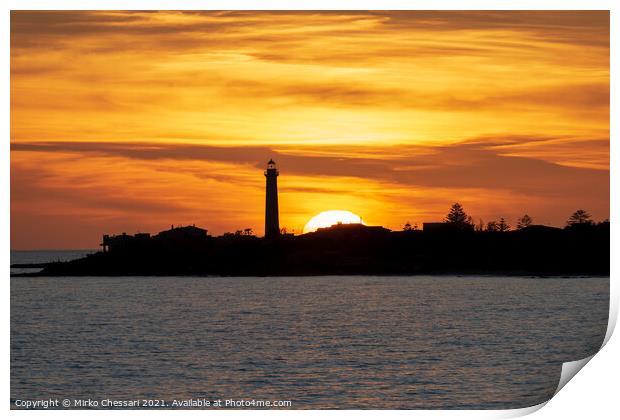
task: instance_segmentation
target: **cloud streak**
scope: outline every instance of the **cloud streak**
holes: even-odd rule
[[[264,11],[260,12],[12,11],[11,16],[11,150],[13,237],[23,248],[39,240],[30,227],[33,223],[57,237],[51,221],[72,213],[81,243],[87,243],[86,233],[113,228],[132,230],[122,220],[153,230],[177,221],[208,223],[210,229],[223,232],[249,223],[260,233],[263,200],[261,171],[267,159],[275,158],[282,169],[283,220],[292,226],[301,225],[314,213],[334,205],[363,214],[364,219],[395,226],[411,216],[419,222],[437,219],[451,200],[463,200],[479,217],[497,217],[531,209],[548,223],[561,224],[567,212],[582,206],[601,219],[609,216],[609,13],[604,11],[406,11],[400,12]]]
[[[138,160],[156,160],[222,162],[253,165],[259,171],[269,158],[275,159],[282,170],[294,175],[356,177],[395,182],[405,185],[427,187],[503,189],[525,194],[557,195],[568,194],[587,196],[594,190],[606,194],[609,188],[609,171],[565,166],[533,158],[503,155],[497,148],[505,144],[498,140],[490,146],[475,141],[448,146],[417,148],[408,156],[406,147],[392,146],[406,156],[387,158],[379,158],[339,156],[310,156],[277,151],[268,147],[222,147],[202,145],[143,143],[89,143],[67,142],[14,144],[11,148],[15,151],[30,151],[54,153],[78,153],[84,155],[112,156]],[[385,148],[376,148],[375,155],[381,155]],[[182,170],[179,163],[174,169]]]

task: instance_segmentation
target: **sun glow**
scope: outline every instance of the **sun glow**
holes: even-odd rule
[[[306,233],[315,231],[319,228],[328,227],[340,223],[346,224],[357,223],[364,223],[361,217],[349,211],[341,210],[328,210],[320,213],[312,218],[304,227],[303,232]]]

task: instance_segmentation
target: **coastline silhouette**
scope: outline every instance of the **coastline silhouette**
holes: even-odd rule
[[[215,237],[209,235],[207,230],[196,226],[176,226],[152,236],[148,233],[103,235],[102,251],[73,261],[36,264],[13,264],[18,268],[41,268],[39,276],[204,275],[235,276],[333,275],[352,274],[490,274],[513,275],[609,275],[609,221],[594,223],[586,211],[578,210],[570,216],[564,229],[535,224],[531,216],[525,215],[518,220],[514,230],[505,219],[476,224],[459,203],[453,204],[443,222],[423,223],[422,229],[407,222],[401,231],[393,231],[380,226],[367,226],[361,223],[340,223],[297,236],[279,229],[277,178],[279,174],[274,161],[269,160],[266,172],[265,237],[259,237],[249,228]]]

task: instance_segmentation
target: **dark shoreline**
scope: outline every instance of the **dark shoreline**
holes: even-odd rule
[[[155,277],[160,278],[168,277],[191,278],[265,278],[272,277],[276,278],[285,277],[298,277],[302,278],[321,277],[403,277],[431,276],[436,277],[461,277],[465,278],[470,277],[493,277],[536,278],[540,279],[551,278],[608,278],[611,274],[591,273],[549,273],[543,274],[539,273],[499,272],[494,273],[484,272],[475,273],[473,272],[464,273],[460,272],[412,273],[408,273],[396,274],[392,273],[384,274],[370,273],[340,274],[286,274],[264,275],[251,275],[189,274],[176,275],[168,274],[145,274],[141,275],[137,274],[128,275],[122,274],[108,275],[98,274],[86,275],[78,274],[56,275],[41,273],[11,273],[10,278],[47,278],[66,277],[77,278],[92,277],[103,278],[107,277],[112,278],[126,277],[137,278]]]
[[[364,271],[335,271],[325,272],[297,271],[254,274],[246,273],[228,273],[220,272],[202,273],[196,272],[192,273],[184,272],[145,272],[141,273],[133,272],[82,272],[60,271],[53,268],[67,263],[52,262],[52,263],[17,264],[11,265],[11,268],[41,268],[41,271],[32,273],[11,273],[10,277],[18,278],[23,277],[187,277],[202,278],[225,277],[252,277],[256,278],[275,277],[290,277],[363,276],[392,277],[421,276],[494,277],[521,277],[544,278],[571,278],[610,277],[610,270],[604,271],[599,270],[585,271],[570,271],[566,270],[548,271],[506,270],[486,270],[482,269],[458,270],[438,270],[390,272]],[[75,262],[76,260],[67,262],[68,263]]]
[[[392,231],[361,226],[337,226],[318,232],[298,236],[288,235],[266,238],[247,235],[236,235],[217,237],[191,235],[171,237],[137,238],[128,235],[120,237],[121,241],[113,247],[70,261],[12,264],[11,268],[42,270],[34,273],[13,273],[10,277],[93,276],[111,277],[128,276],[190,276],[257,277],[362,275],[367,276],[464,275],[557,277],[562,276],[610,276],[610,246],[609,223],[561,229],[539,226],[508,232],[449,231],[439,232],[413,231]]]

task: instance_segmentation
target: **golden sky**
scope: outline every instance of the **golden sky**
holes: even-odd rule
[[[11,245],[13,249],[96,248],[103,233],[159,232],[173,224],[197,224],[215,234],[251,227],[262,235],[264,222],[264,166],[271,157],[279,164],[280,224],[298,233],[312,216],[324,210],[342,209],[361,215],[366,223],[400,229],[405,222],[441,221],[454,201],[460,201],[476,221],[506,218],[511,223],[527,212],[535,222],[560,226],[576,208],[586,208],[597,220],[609,218],[609,13],[604,11],[491,12],[219,12],[15,11],[11,13]]]

